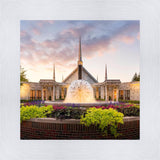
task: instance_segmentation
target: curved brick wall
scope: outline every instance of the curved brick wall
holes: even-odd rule
[[[36,118],[38,119],[33,119],[26,121],[22,122],[21,127],[21,139],[115,139],[115,137],[109,134],[107,135],[109,136],[103,136],[103,135],[98,128],[94,126],[86,127],[85,126],[80,124],[78,120],[57,120],[53,118]],[[124,120],[124,124],[119,126],[117,131],[123,134],[117,138],[116,139],[135,139],[139,139],[139,117],[125,117]]]

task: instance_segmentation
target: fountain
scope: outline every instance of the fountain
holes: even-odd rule
[[[68,106],[83,107],[87,107],[87,108],[91,106],[104,105],[108,103],[105,101],[99,102],[101,101],[96,101],[94,97],[94,94],[92,86],[86,81],[82,79],[78,79],[80,80],[76,80],[71,83],[67,91],[67,94],[65,100],[63,102],[47,101],[44,103],[48,105],[64,106]]]
[[[78,68],[78,80],[74,80],[70,85],[67,91],[67,95],[64,101],[63,102],[47,101],[46,100],[45,104],[50,104],[60,106],[69,106],[73,104],[74,106],[81,107],[86,107],[100,105],[106,104],[106,101],[101,102],[97,102],[94,97],[94,94],[92,86],[87,81],[83,80],[82,76],[83,74],[83,64],[81,50],[81,37],[79,40],[79,56],[77,70]]]
[[[93,90],[92,86],[86,81],[84,80],[76,80],[72,82],[68,89],[66,98],[64,102],[65,103],[94,103],[95,101]]]

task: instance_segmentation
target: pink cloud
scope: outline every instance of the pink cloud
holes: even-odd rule
[[[20,37],[25,37],[27,33],[25,32],[27,31],[21,31],[20,33]]]
[[[42,21],[37,21],[37,25],[40,27],[41,27],[46,24],[53,24],[55,22],[52,20],[44,20]]]
[[[122,42],[128,44],[133,44],[135,40],[135,38],[130,36],[122,36],[118,39]]]
[[[88,25],[84,25],[82,26],[71,28],[67,28],[69,29],[63,30],[60,34],[61,36],[65,36],[70,35],[71,36],[72,34],[72,36],[77,38],[77,37],[85,35],[85,34],[95,28],[93,27],[95,26]]]
[[[63,45],[61,44],[57,41],[53,40],[48,40],[44,41],[40,44],[44,47],[49,48],[61,48],[59,47]]]
[[[34,28],[33,27],[32,32],[36,35],[40,35],[40,31],[38,29]]]

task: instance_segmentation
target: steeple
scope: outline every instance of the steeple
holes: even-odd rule
[[[83,65],[82,59],[81,46],[81,37],[79,37],[79,50],[78,63],[78,79],[82,79],[82,75]]]
[[[78,65],[83,65],[82,58],[81,45],[81,35],[79,38],[79,52],[78,61]]]
[[[55,64],[53,64],[53,79],[55,82]]]
[[[105,63],[105,81],[107,81],[107,65]]]

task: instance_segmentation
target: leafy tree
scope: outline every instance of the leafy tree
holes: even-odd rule
[[[27,80],[26,75],[25,72],[26,74],[26,70],[23,70],[25,69],[20,66],[20,82],[28,82],[28,78]]]
[[[140,72],[137,78],[137,81],[140,81]]]
[[[140,73],[138,76],[137,73],[135,73],[132,79],[132,82],[136,81],[140,81]]]

